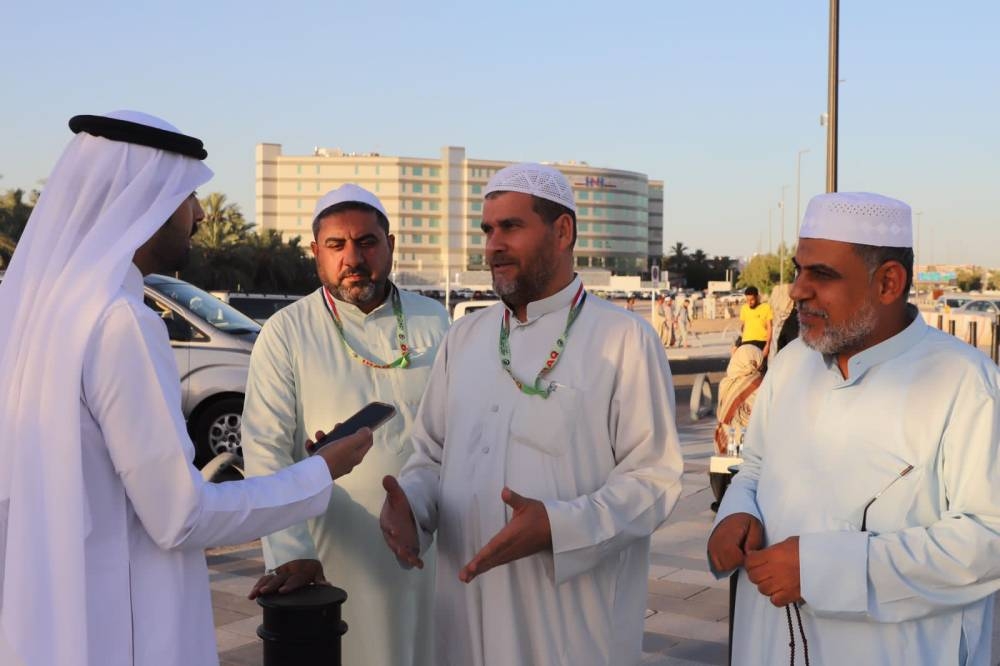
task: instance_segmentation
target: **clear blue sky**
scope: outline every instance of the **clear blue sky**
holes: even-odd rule
[[[48,173],[70,135],[65,123],[71,115],[132,107],[159,115],[205,141],[216,177],[202,191],[223,191],[254,218],[254,144],[263,141],[283,143],[285,154],[309,153],[315,145],[410,156],[436,156],[444,145],[464,145],[470,157],[517,160],[585,160],[595,165],[636,170],[666,181],[665,244],[681,241],[710,254],[745,256],[768,246],[768,214],[787,183],[786,237],[794,236],[796,152],[803,147],[802,204],[825,187],[825,132],[817,120],[826,107],[827,0],[592,2],[315,2],[271,3],[179,0],[171,3],[9,3],[0,48],[6,91],[0,109],[0,189],[35,187]],[[841,3],[840,190],[874,190],[903,199],[923,212],[919,255],[935,262],[970,262],[1000,267],[1000,186],[997,182],[1000,147],[1000,47],[996,34],[1000,5],[994,0],[858,2]],[[774,207],[775,243],[780,212]]]

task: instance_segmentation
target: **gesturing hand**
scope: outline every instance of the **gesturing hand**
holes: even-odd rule
[[[459,579],[467,584],[477,576],[497,566],[552,548],[551,529],[546,509],[541,501],[523,497],[504,486],[501,495],[502,501],[513,509],[512,519],[461,569]]]
[[[419,542],[412,512],[408,499],[394,476],[384,476],[383,481],[383,487],[386,491],[386,497],[380,515],[380,526],[384,538],[388,547],[396,556],[401,565],[423,568],[423,563],[419,555]]]
[[[717,571],[728,571],[743,565],[747,553],[760,549],[763,543],[763,529],[759,519],[747,513],[735,513],[722,520],[713,531],[708,541],[707,549],[713,568]]]
[[[266,574],[257,581],[248,595],[248,599],[254,599],[262,595],[277,592],[281,594],[287,593],[308,585],[329,585],[324,576],[321,562],[313,559],[300,559],[288,562],[276,568],[273,573]]]
[[[800,572],[798,536],[793,536],[779,543],[764,549],[748,553],[746,557],[746,568],[749,579],[756,585],[760,593],[769,597],[773,605],[779,607],[802,602],[800,584]]]

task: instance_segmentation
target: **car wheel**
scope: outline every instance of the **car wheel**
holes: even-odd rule
[[[208,406],[200,415],[192,430],[192,435],[196,448],[197,457],[200,461],[207,462],[222,453],[232,453],[242,457],[241,438],[241,425],[243,406],[243,399],[233,397],[220,400]]]

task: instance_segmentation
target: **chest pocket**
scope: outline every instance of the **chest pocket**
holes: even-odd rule
[[[551,456],[562,456],[569,451],[574,440],[580,394],[577,390],[560,384],[547,398],[522,394],[518,396],[518,401],[512,415],[510,430],[511,442],[526,446]]]

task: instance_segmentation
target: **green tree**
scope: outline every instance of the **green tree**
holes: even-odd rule
[[[37,191],[32,191],[25,202],[25,192],[21,189],[11,189],[0,194],[0,268],[6,267],[23,232],[39,195]]]
[[[983,285],[983,270],[977,266],[970,269],[962,269],[957,272],[956,281],[960,290],[964,292],[981,290]]]
[[[778,254],[758,254],[753,256],[744,269],[737,282],[737,287],[741,289],[750,286],[755,286],[763,293],[770,293],[772,287],[780,282],[781,273],[784,272],[784,283],[790,283],[794,278],[794,266],[791,260],[792,253],[785,251],[784,271],[779,270],[780,259]]]

